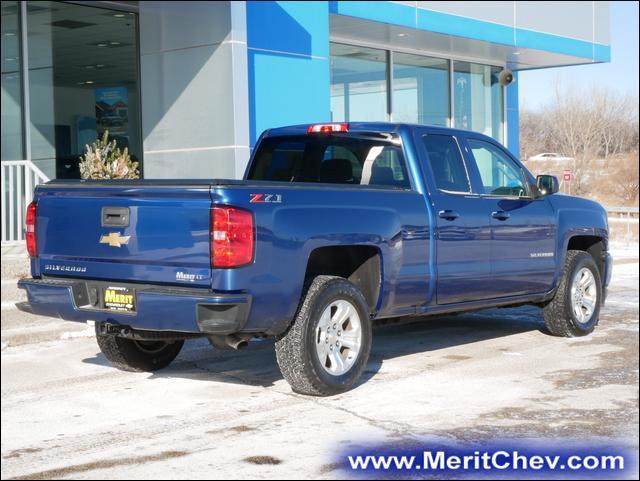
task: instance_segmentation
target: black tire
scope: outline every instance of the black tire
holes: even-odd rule
[[[296,393],[315,396],[329,396],[344,392],[352,388],[359,378],[366,366],[371,348],[372,331],[369,313],[364,297],[358,288],[344,278],[332,276],[317,276],[307,290],[293,323],[285,334],[278,338],[275,345],[277,361],[282,374]],[[361,335],[361,343],[358,355],[350,369],[341,376],[329,374],[321,364],[316,353],[316,330],[322,314],[326,307],[338,300],[346,300],[356,309],[360,319]]]
[[[590,334],[598,323],[602,296],[602,286],[600,273],[594,260],[590,254],[584,251],[568,250],[558,288],[553,298],[543,309],[543,315],[546,327],[552,335],[564,337],[578,337]],[[596,287],[596,302],[591,316],[587,322],[580,322],[573,311],[571,285],[575,275],[583,268],[588,268],[594,276]]]
[[[174,341],[136,341],[111,334],[100,334],[96,324],[96,337],[97,343],[101,351],[113,366],[120,370],[134,372],[149,372],[161,369],[169,365],[178,355],[184,343],[184,340]]]

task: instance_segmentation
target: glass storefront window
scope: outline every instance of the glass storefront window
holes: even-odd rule
[[[115,139],[121,148],[128,147],[133,159],[140,161],[141,149],[137,47],[137,17],[131,13],[60,2],[38,1],[28,3],[27,15],[31,159],[49,178],[79,178],[79,157],[84,153],[85,147],[108,130],[111,139]]]
[[[2,1],[1,27],[2,33],[1,52],[2,56],[1,63],[1,160],[24,160],[23,145],[22,91],[22,78],[20,73],[21,61],[19,18],[19,1]]]
[[[454,71],[454,127],[479,132],[492,137],[501,142],[503,141],[503,102],[502,87],[499,83],[498,78],[501,69],[497,67],[460,61],[454,61],[453,67]]]
[[[387,76],[387,51],[339,44],[331,44],[331,112],[333,121],[379,121],[388,119]]]
[[[449,126],[450,113],[449,84],[449,60],[434,58],[402,53],[394,53],[393,58],[393,121],[431,125]]]
[[[498,80],[501,67],[398,52],[356,46],[331,43],[331,115],[333,121],[383,121],[391,119],[396,122],[401,122],[455,127],[487,134],[500,142],[504,142],[504,110],[503,89]],[[389,65],[389,58],[393,58],[393,65]],[[392,89],[390,99],[388,93]]]

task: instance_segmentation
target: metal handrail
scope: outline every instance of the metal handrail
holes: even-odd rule
[[[24,220],[27,206],[32,200],[35,186],[50,180],[33,162],[26,160],[2,160],[1,165],[1,180],[2,228],[2,243],[16,243],[24,240]]]
[[[638,214],[639,212],[639,208],[635,207],[605,207],[606,212],[608,213],[621,214]]]

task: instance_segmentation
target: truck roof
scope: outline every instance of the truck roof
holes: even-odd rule
[[[465,134],[472,132],[465,130],[433,125],[416,124],[397,122],[327,122],[325,123],[310,123],[287,126],[268,129],[263,133],[264,137],[278,136],[297,135],[306,134],[309,127],[313,125],[338,124],[344,123],[348,124],[349,132],[382,132],[387,133],[398,132],[403,128],[409,129],[420,128],[426,128],[432,131],[450,135],[458,133]],[[483,134],[473,131],[473,135],[493,140],[491,138]]]

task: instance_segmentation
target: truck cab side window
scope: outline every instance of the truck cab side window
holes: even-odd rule
[[[410,184],[408,174],[399,148],[395,146],[376,145],[369,148],[364,156],[363,171],[361,184],[368,185],[391,186],[406,189],[410,189]]]
[[[467,173],[461,153],[456,139],[449,135],[429,134],[422,137],[429,159],[434,178],[434,182],[439,190],[446,192],[463,193],[469,193],[471,190]]]
[[[468,143],[470,147],[480,175],[484,189],[484,194],[488,195],[497,196],[522,197],[528,195],[527,185],[522,170],[503,152],[499,148],[488,142],[476,139],[468,139]]]

